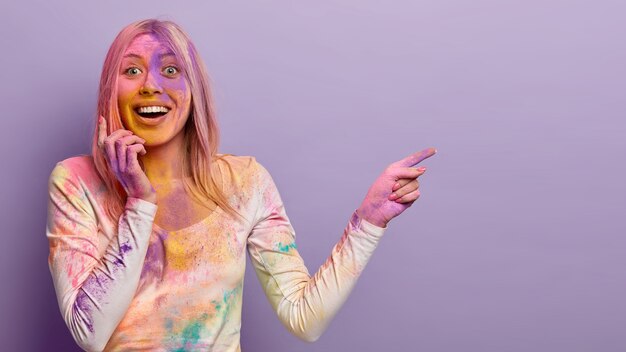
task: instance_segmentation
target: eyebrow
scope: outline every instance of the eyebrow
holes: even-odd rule
[[[140,54],[132,53],[132,52],[127,54],[122,58],[127,58],[131,57],[139,59],[142,59],[142,56],[138,55]],[[167,52],[160,54],[159,57],[161,60],[163,57],[170,56],[175,56],[175,54],[171,51],[167,51]]]

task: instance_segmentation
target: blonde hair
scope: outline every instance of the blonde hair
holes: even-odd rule
[[[97,108],[97,116],[103,116],[107,123],[107,135],[123,127],[118,107],[117,88],[120,67],[125,50],[136,37],[143,34],[153,34],[163,41],[174,53],[188,82],[191,92],[190,116],[184,128],[185,138],[185,157],[182,163],[185,189],[197,199],[203,202],[210,199],[232,217],[241,216],[229,203],[223,192],[223,185],[218,185],[216,167],[214,162],[222,157],[217,155],[219,140],[219,133],[215,110],[207,73],[203,63],[195,47],[186,33],[176,23],[166,20],[148,19],[132,23],[121,30],[111,45],[104,61],[99,88]],[[97,121],[92,143],[92,153],[95,165],[108,190],[104,206],[109,216],[114,219],[118,219],[123,210],[127,196],[125,191],[107,163],[103,152],[98,146]],[[234,173],[227,160],[223,160],[228,168],[232,179]]]

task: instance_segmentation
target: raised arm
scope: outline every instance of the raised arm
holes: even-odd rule
[[[139,282],[157,208],[155,191],[138,162],[137,154],[145,155],[144,140],[125,129],[118,129],[109,135],[105,118],[100,117],[97,131],[99,148],[115,176],[125,190],[127,197],[125,208],[119,218],[111,221],[118,224],[115,230],[110,230],[110,222],[104,222],[106,215],[101,206],[95,206],[98,201],[85,185],[94,180],[83,180],[78,172],[59,163],[52,171],[49,181],[49,201],[47,231],[50,246],[49,265],[62,315],[76,342],[84,349],[90,351],[99,351],[103,349],[131,303]],[[86,177],[98,177],[95,172]]]
[[[107,342],[128,308],[137,288],[157,206],[150,202],[136,198],[128,198],[125,209],[119,219],[117,233],[110,239],[102,230],[102,226],[92,204],[93,196],[82,187],[83,182],[67,168],[60,162],[52,171],[49,181],[49,192],[48,217],[46,234],[50,244],[49,265],[61,313],[73,337],[79,346],[88,351],[102,351]]]
[[[424,171],[408,167],[434,154],[434,148],[421,153],[417,153],[390,165],[372,186],[360,207],[354,211],[340,239],[323,265],[311,277],[297,249],[294,230],[287,216],[282,200],[269,172],[257,162],[255,177],[259,185],[259,212],[248,240],[248,250],[258,278],[271,304],[284,326],[295,335],[306,341],[313,342],[321,336],[348,297],[378,244],[389,221],[411,205],[418,196],[416,180]],[[394,191],[399,197],[390,197]]]

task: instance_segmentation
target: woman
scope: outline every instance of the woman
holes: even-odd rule
[[[50,196],[47,233],[50,245],[49,263],[61,312],[75,340],[83,349],[91,351],[166,350],[239,351],[241,304],[246,248],[268,299],[283,324],[295,335],[307,341],[317,340],[350,293],[390,220],[408,208],[419,196],[417,177],[426,169],[410,167],[435,153],[433,148],[416,153],[390,165],[374,183],[359,208],[353,213],[341,238],[326,261],[314,276],[310,276],[297,250],[294,233],[271,175],[254,157],[217,154],[218,130],[206,72],[195,48],[183,30],[170,21],[144,20],[129,25],[120,32],[111,46],[104,63],[98,99],[98,119],[91,156],[78,156],[59,162],[51,173],[49,186]]]

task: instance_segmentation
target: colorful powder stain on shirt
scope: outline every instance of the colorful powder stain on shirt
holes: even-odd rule
[[[182,238],[179,236],[173,237],[167,243],[167,255],[169,256],[168,261],[169,267],[175,270],[184,272],[190,270],[196,260],[198,250],[201,249],[198,241],[191,241],[186,238]]]
[[[96,345],[106,345],[104,351],[150,350],[239,352],[243,287],[247,251],[262,288],[281,321],[293,334],[307,341],[319,337],[344,302],[385,230],[360,220],[354,213],[338,242],[316,275],[311,276],[297,250],[294,230],[286,214],[281,198],[269,172],[252,157],[227,155],[215,162],[225,180],[223,190],[232,205],[243,215],[243,219],[232,218],[219,208],[210,217],[194,226],[176,231],[164,231],[153,224],[156,205],[137,199],[129,200],[121,219],[110,219],[103,208],[105,189],[90,156],[72,157],[58,164],[51,175],[47,235],[50,245],[49,263],[61,312],[72,312],[63,316],[73,336],[88,339]],[[109,318],[122,315],[121,320],[111,335],[104,335]],[[227,162],[232,166],[234,178],[227,178]]]
[[[180,334],[181,346],[182,347],[172,350],[176,352],[181,352],[188,351],[196,346],[200,339],[202,330],[206,329],[205,321],[208,319],[208,314],[204,312],[199,318],[189,321],[184,327]],[[170,319],[166,319],[166,327],[173,328],[173,323]]]
[[[234,300],[242,293],[242,282],[237,287],[231,290],[228,290],[224,292],[222,301],[213,300],[211,301],[215,308],[216,314],[221,313],[225,319],[229,319],[228,318],[231,308],[235,302]]]
[[[277,245],[277,250],[284,253],[289,252],[290,249],[297,249],[296,243],[294,242],[293,242],[289,244],[283,245],[282,242],[278,242]]]

